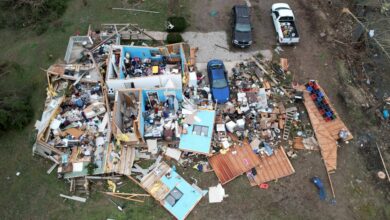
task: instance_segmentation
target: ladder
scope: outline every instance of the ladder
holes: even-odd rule
[[[286,122],[284,128],[283,134],[282,136],[283,140],[287,141],[289,137],[290,131],[291,129],[294,116],[297,111],[297,109],[296,107],[286,108]]]

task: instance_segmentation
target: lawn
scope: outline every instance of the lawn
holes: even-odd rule
[[[12,72],[1,76],[1,86],[11,89],[18,89],[33,84],[31,91],[35,118],[23,131],[10,131],[0,136],[0,170],[1,175],[0,186],[1,190],[0,205],[0,213],[1,219],[105,219],[109,218],[120,219],[156,219],[169,218],[167,213],[153,199],[148,198],[144,204],[124,203],[125,211],[121,212],[103,195],[98,192],[93,192],[90,199],[84,204],[72,201],[64,201],[58,194],[69,194],[69,185],[63,180],[58,180],[54,171],[48,176],[46,172],[52,164],[48,161],[37,156],[32,156],[32,134],[35,121],[41,115],[46,94],[46,79],[45,74],[41,69],[47,67],[58,60],[63,60],[69,37],[77,33],[84,34],[87,30],[89,23],[95,27],[102,23],[138,23],[141,27],[151,30],[164,30],[164,23],[168,14],[168,0],[146,0],[142,3],[138,3],[134,8],[161,12],[157,14],[112,10],[113,7],[133,7],[118,0],[88,0],[85,6],[82,1],[73,0],[69,2],[67,10],[61,18],[53,22],[45,33],[39,36],[30,28],[16,30],[4,29],[0,30],[2,52],[0,54],[0,62],[17,62],[23,70],[21,74]],[[130,181],[120,190],[128,192],[144,192]],[[19,176],[15,176],[17,172],[21,172]],[[186,7],[182,7],[183,12]]]

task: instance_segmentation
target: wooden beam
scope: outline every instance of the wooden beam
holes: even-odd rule
[[[112,193],[114,192],[102,192],[110,195],[114,194],[117,195],[129,196],[133,197],[137,196],[150,197],[150,195],[148,194],[144,194],[128,193],[122,193],[118,192]]]
[[[146,196],[143,195],[145,194],[139,194],[123,193],[119,193],[105,192],[101,192],[107,195],[113,196],[114,197],[123,199],[131,201],[139,202],[143,203],[145,201],[138,199],[133,198],[139,196],[143,196],[144,196],[144,197],[149,196],[150,195],[146,195]]]
[[[56,163],[54,163],[47,172],[48,175],[52,173],[51,172],[55,169],[58,164]]]
[[[139,9],[125,8],[111,8],[114,10],[120,10],[133,11],[140,12],[153,13],[157,14],[161,12],[154,11],[144,10]]]
[[[86,179],[90,179],[95,180],[93,179],[104,180],[119,180],[122,178],[119,176],[85,176]]]
[[[70,199],[76,201],[85,203],[87,199],[85,198],[80,197],[76,196],[69,196],[62,194],[60,194],[60,197],[62,197],[66,199]]]
[[[140,184],[142,183],[139,182],[131,176],[129,175],[127,175],[127,177],[139,186],[143,189],[145,188]]]
[[[377,143],[376,142],[376,146],[378,150],[381,160],[385,170],[386,174],[387,177],[389,182],[390,182],[390,178],[386,165],[381,153],[380,149]]]

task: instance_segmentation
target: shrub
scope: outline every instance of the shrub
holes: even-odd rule
[[[180,33],[168,33],[166,40],[168,44],[172,44],[182,42],[183,40],[183,39]]]
[[[1,101],[0,108],[0,130],[6,131],[10,129],[21,129],[29,123],[33,117],[33,110],[31,105],[29,96],[24,96],[9,94],[9,97],[3,97],[0,101]]]
[[[92,162],[88,163],[86,166],[88,175],[93,175],[96,168],[98,168],[97,164]]]
[[[14,63],[5,62],[0,64],[0,74],[3,75],[3,80],[0,84],[0,94],[2,94],[0,97],[0,133],[13,129],[21,129],[25,127],[33,118],[33,108],[31,104],[31,98],[32,82],[28,81],[26,84],[25,80],[27,79],[23,79],[25,72],[18,64]],[[21,85],[23,81],[25,84]]]
[[[61,17],[64,12],[65,12],[68,0],[32,0],[28,1],[22,0],[5,0],[0,2],[0,7],[1,11],[0,16],[0,27],[6,27],[21,28],[31,26],[38,26],[36,28],[38,33],[42,33],[49,25],[49,23]]]
[[[170,17],[166,20],[174,26],[172,29],[167,29],[168,32],[184,32],[188,25],[184,17]]]

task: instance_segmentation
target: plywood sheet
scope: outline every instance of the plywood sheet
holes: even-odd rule
[[[283,148],[284,147],[279,148],[274,150],[274,154],[270,156],[260,156],[260,164],[256,167],[257,175],[250,177],[248,176],[251,186],[255,186],[267,182],[291,175],[295,173],[295,169],[294,169]]]
[[[248,142],[244,142],[241,147],[236,145],[230,148],[228,152],[224,154],[219,153],[209,158],[209,162],[222,185],[225,184],[239,176],[258,165],[259,165],[260,161],[259,157],[253,152]]]

